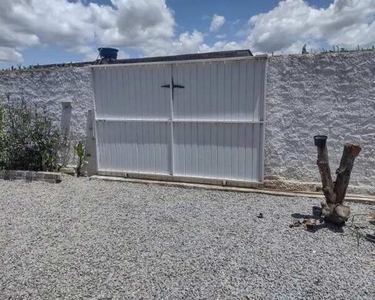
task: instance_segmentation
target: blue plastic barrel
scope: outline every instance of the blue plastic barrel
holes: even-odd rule
[[[118,55],[119,50],[114,48],[99,48],[99,54],[101,58],[108,59],[112,59],[116,60]]]

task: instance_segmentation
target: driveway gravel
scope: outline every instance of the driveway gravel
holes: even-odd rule
[[[342,232],[336,228],[323,226],[314,232],[308,232],[301,227],[289,228],[292,214],[310,214],[313,205],[319,205],[319,199],[280,197],[243,193],[204,190],[130,183],[95,181],[64,176],[62,184],[16,181],[10,182],[0,181],[0,299],[375,299],[375,243],[362,240],[358,248],[356,238],[345,227]],[[375,206],[371,206],[351,203],[352,213],[375,212]],[[257,218],[258,213],[263,213],[264,218]]]

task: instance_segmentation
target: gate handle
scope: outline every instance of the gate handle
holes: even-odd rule
[[[174,81],[172,77],[172,87],[173,89],[178,88],[183,89],[186,88],[182,85],[174,84]],[[165,85],[160,86],[163,88],[171,88],[171,85],[169,84]]]

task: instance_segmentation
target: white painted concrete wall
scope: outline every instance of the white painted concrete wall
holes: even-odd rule
[[[320,181],[316,163],[316,149],[313,143],[313,134],[325,134],[329,136],[328,143],[332,170],[337,169],[344,142],[359,141],[364,149],[357,159],[352,176],[352,184],[375,186],[375,52],[352,52],[335,54],[282,56],[270,57],[268,62],[267,109],[265,168],[265,176],[277,175],[286,179],[307,182]],[[72,100],[72,129],[76,140],[85,138],[87,110],[92,109],[92,85],[90,69],[86,67],[80,68],[63,68],[16,72],[0,72],[0,95],[9,93],[14,97],[20,97],[45,104],[57,117],[61,116],[61,102]]]
[[[364,148],[357,159],[353,170],[351,184],[375,186],[375,52],[353,52],[337,54],[286,56],[270,58],[268,68],[267,108],[266,145],[266,163],[265,170],[267,175],[277,175],[289,179],[301,181],[320,181],[319,175],[316,164],[316,149],[313,143],[313,135],[318,134],[327,134],[331,168],[334,172],[338,167],[343,148],[344,142],[359,142]]]
[[[6,72],[0,72],[0,97],[4,97],[8,93],[12,99],[18,99],[22,98],[28,101],[41,105],[45,105],[50,112],[61,122],[62,112],[62,102],[72,101],[71,130],[71,137],[74,143],[80,140],[85,140],[86,134],[87,111],[93,107],[92,100],[93,96],[92,85],[91,72],[89,68],[85,67],[80,68],[76,67],[67,67],[65,68],[55,68]]]

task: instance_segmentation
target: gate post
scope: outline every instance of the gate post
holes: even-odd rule
[[[88,177],[89,176],[98,174],[97,158],[96,143],[97,142],[95,136],[95,121],[94,114],[93,110],[88,110],[87,116],[86,135],[85,148],[86,146],[86,159],[88,162],[83,168],[83,172],[87,172]]]

